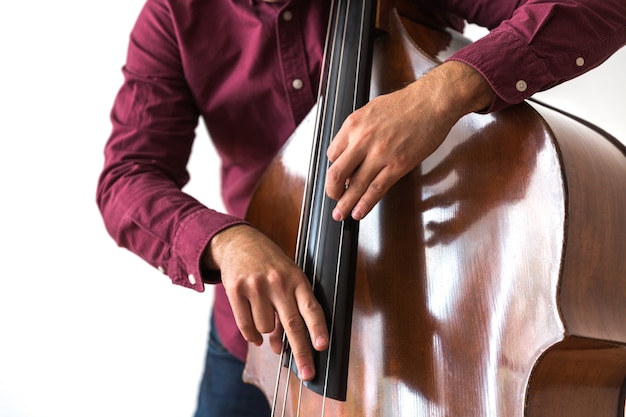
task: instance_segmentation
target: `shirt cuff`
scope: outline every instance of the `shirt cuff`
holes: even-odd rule
[[[237,217],[219,213],[209,209],[202,209],[191,214],[182,221],[174,237],[172,245],[172,255],[168,267],[168,275],[174,284],[194,289],[200,292],[204,292],[204,283],[220,283],[219,271],[208,271],[202,267],[202,255],[206,247],[213,236],[224,229],[233,225],[246,223],[245,221]]]
[[[469,65],[481,73],[493,89],[495,93],[492,103],[483,113],[489,113],[521,102],[541,90],[554,83],[554,79],[545,64],[524,41],[511,33],[496,29],[485,36],[461,49],[449,58]]]

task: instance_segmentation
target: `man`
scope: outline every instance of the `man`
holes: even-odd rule
[[[302,379],[312,379],[314,372],[307,331],[316,350],[328,347],[328,331],[320,308],[303,273],[274,243],[242,219],[257,179],[316,101],[329,4],[329,0],[227,0],[197,1],[147,0],[131,35],[123,82],[112,111],[113,130],[105,150],[105,164],[98,186],[98,203],[109,232],[114,239],[169,276],[173,282],[203,292],[204,283],[216,284],[210,343],[198,407],[197,416],[269,415],[263,397],[256,389],[240,382],[248,342],[261,344],[263,334],[270,334],[274,351],[280,346],[279,333],[284,327]],[[347,119],[327,152],[333,164],[326,174],[327,194],[337,201],[333,219],[363,218],[397,180],[416,166],[442,143],[451,127],[466,113],[495,111],[528,98],[532,94],[572,78],[600,64],[626,42],[626,6],[622,0],[500,0],[443,0],[438,2],[414,0],[440,16],[444,11],[453,26],[461,18],[492,29],[489,35],[453,55],[449,60],[402,90],[375,99]],[[180,190],[188,179],[186,167],[198,118],[203,117],[222,160],[222,195],[229,214],[214,212]]]

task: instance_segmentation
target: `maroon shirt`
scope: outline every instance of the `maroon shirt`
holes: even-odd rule
[[[204,282],[219,283],[219,274],[201,270],[201,254],[212,236],[227,227],[241,222],[257,179],[315,102],[329,1],[289,0],[271,5],[258,0],[147,0],[132,32],[124,72],[125,80],[117,96],[111,115],[113,129],[105,150],[105,165],[99,181],[97,199],[108,231],[119,245],[126,247],[169,276],[173,283],[204,291]],[[593,68],[626,43],[626,3],[622,0],[563,0],[559,1],[479,0],[419,0],[429,7],[437,4],[456,16],[492,29],[488,35],[451,57],[468,63],[482,73],[497,93],[489,111],[500,109]],[[189,179],[186,169],[199,116],[204,119],[222,161],[222,196],[229,215],[215,212],[180,190]],[[237,329],[222,284],[216,286],[214,308],[216,327],[225,346],[238,358],[244,360],[247,346]]]

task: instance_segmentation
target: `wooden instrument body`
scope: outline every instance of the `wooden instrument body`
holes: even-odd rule
[[[622,388],[626,374],[626,257],[625,185],[626,159],[623,148],[601,133],[537,103],[523,103],[492,115],[471,114],[459,120],[441,147],[397,184],[360,224],[347,402],[325,399],[300,387],[296,378],[290,378],[284,416],[417,416],[514,417],[521,416],[613,417],[624,414]],[[290,255],[294,252],[314,121],[308,117],[267,171],[250,206],[248,219],[272,238]],[[376,40],[371,88],[372,96],[400,89],[437,64],[440,57],[459,40],[454,34],[413,23],[391,13],[389,33]],[[261,348],[251,347],[244,379],[261,387],[272,401],[279,359],[265,345]]]

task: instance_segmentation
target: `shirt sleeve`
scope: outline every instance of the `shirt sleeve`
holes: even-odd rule
[[[489,34],[457,52],[450,59],[464,62],[479,71],[487,80],[497,94],[488,111],[494,111],[522,101],[537,92],[545,90],[582,74],[601,64],[626,43],[626,3],[622,0],[561,0],[557,1],[537,0],[478,0],[472,1],[449,0],[441,2],[446,4],[449,10],[468,21],[490,29]]]
[[[219,282],[219,274],[202,271],[201,256],[212,236],[230,225],[242,223],[241,219],[213,211],[181,190],[190,178],[186,169],[195,134],[199,113],[185,80],[171,20],[166,6],[157,1],[147,1],[131,33],[126,63],[123,68],[124,82],[116,97],[111,114],[112,132],[105,146],[105,162],[97,186],[97,202],[108,231],[117,243],[133,252],[170,277],[172,283],[204,291],[203,281]]]

